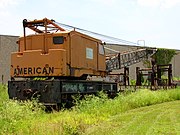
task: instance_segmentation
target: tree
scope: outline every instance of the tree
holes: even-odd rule
[[[158,65],[165,64],[169,64],[174,56],[175,54],[176,56],[176,51],[172,49],[164,49],[160,48],[162,49],[158,49],[156,53],[152,56],[156,61],[157,66]]]
[[[152,57],[152,59],[154,59],[156,64],[159,65],[169,64],[174,56],[175,54],[176,56],[176,51],[172,49],[167,49],[159,48],[159,50],[158,48],[156,52]],[[144,66],[148,68],[152,67],[151,66],[151,61],[149,60],[144,60],[143,63]]]

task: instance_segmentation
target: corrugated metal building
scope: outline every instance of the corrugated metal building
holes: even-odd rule
[[[18,50],[18,45],[16,43],[17,39],[18,41],[18,36],[0,35],[0,82],[5,83],[10,79],[10,67],[11,55],[10,57],[11,52],[14,52]],[[178,55],[177,55],[173,58],[171,63],[173,64],[173,76],[178,77],[180,77],[180,61],[179,63],[180,57],[180,50],[177,50]],[[138,48],[137,46],[119,45],[105,45],[109,48],[113,48],[111,49],[117,50],[121,52],[130,51]],[[131,66],[130,67],[130,79],[135,79],[136,75],[135,76],[136,71],[136,67],[144,67],[142,62],[138,63]],[[105,53],[109,53],[108,51]],[[117,72],[121,72],[123,71],[119,71]]]

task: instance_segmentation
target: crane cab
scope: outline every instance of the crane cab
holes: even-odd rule
[[[64,77],[82,77],[87,75],[104,76],[106,75],[106,68],[104,47],[101,40],[96,39],[87,35],[81,33],[74,30],[72,31],[67,31],[60,27],[51,20],[45,19],[41,20],[37,20],[31,21],[23,20],[24,36],[19,38],[19,40],[17,41],[19,48],[18,52],[12,53],[11,58],[11,78],[18,77],[55,77],[59,78]],[[36,34],[26,35],[26,28],[33,30]],[[43,27],[45,29],[39,29],[39,27]]]

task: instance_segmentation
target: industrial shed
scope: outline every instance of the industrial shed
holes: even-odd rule
[[[13,52],[17,51],[18,47],[18,45],[16,43],[17,39],[18,41],[18,36],[2,35],[0,35],[0,82],[3,83],[7,83],[7,82],[10,78],[10,70],[11,54],[10,56],[11,52]]]

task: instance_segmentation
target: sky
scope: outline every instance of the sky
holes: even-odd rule
[[[6,35],[23,36],[23,30],[22,23],[23,19],[33,20],[46,18],[53,19],[57,22],[70,25],[105,35],[141,44],[141,45],[146,46],[161,48],[180,49],[180,0],[0,0],[0,35]]]

